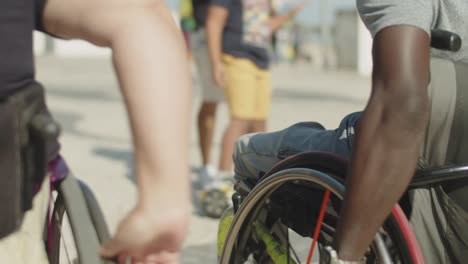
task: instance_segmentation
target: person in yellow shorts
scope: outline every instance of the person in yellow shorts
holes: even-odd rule
[[[212,65],[212,76],[217,85],[224,90],[230,113],[230,122],[223,136],[221,156],[219,168],[219,176],[223,177],[232,174],[232,153],[235,140],[240,136],[247,133],[262,132],[266,131],[266,122],[269,116],[271,101],[271,81],[269,67],[268,47],[270,43],[271,32],[273,32],[298,13],[306,3],[305,1],[300,2],[283,15],[275,15],[269,0],[212,0],[208,9],[208,14],[206,22],[206,29],[210,58]]]
[[[264,69],[259,67],[253,62],[247,59],[239,58],[226,54],[222,56],[222,60],[224,67],[224,91],[229,105],[229,109],[232,116],[239,119],[250,120],[260,128],[259,130],[265,130],[265,121],[268,117],[270,108],[271,98],[271,75],[268,69]]]

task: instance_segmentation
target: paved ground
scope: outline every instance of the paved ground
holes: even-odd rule
[[[134,205],[136,194],[135,183],[132,171],[132,153],[126,116],[109,60],[103,59],[60,59],[53,57],[41,57],[37,59],[38,69],[38,79],[44,83],[47,88],[48,100],[52,111],[65,130],[62,137],[63,153],[75,174],[91,186],[101,204],[110,227],[114,230],[119,220]],[[310,120],[322,122],[327,128],[333,128],[347,112],[362,110],[369,92],[369,80],[348,72],[323,72],[307,66],[291,66],[283,65],[274,67],[273,73],[274,93],[272,114],[269,123],[269,130],[278,130],[296,122]],[[195,210],[182,261],[183,264],[200,263],[216,263],[216,238],[217,220],[199,216]],[[218,115],[214,153],[215,161],[219,153],[219,144],[222,132],[227,122],[226,106],[222,104]],[[192,132],[191,149],[191,169],[194,176],[201,161],[197,146],[196,131]],[[194,117],[199,105],[199,97],[196,92],[193,101]]]

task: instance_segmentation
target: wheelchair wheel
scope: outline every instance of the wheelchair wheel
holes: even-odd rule
[[[88,210],[90,214],[92,222],[97,234],[100,244],[102,244],[110,239],[110,233],[108,227],[101,209],[93,193],[89,187],[83,181],[78,180],[79,185],[82,192],[84,196]]]
[[[50,264],[69,263],[88,263],[92,264],[113,263],[113,262],[101,259],[97,253],[101,243],[109,238],[109,232],[101,210],[91,191],[84,183],[80,182],[69,174],[66,178],[59,183],[56,189],[57,193],[51,218],[51,223],[49,239],[47,243]]]
[[[293,168],[280,171],[266,178],[257,185],[245,198],[234,216],[228,232],[222,240],[224,240],[220,257],[220,263],[273,263],[277,264],[288,263],[308,263],[312,260],[316,263],[320,261],[321,252],[326,245],[331,245],[344,192],[344,186],[332,176],[312,169],[298,168]],[[401,241],[402,237],[396,222],[390,222],[382,226],[366,255],[367,263],[416,263],[409,253],[412,250],[401,247],[407,247],[408,243]]]

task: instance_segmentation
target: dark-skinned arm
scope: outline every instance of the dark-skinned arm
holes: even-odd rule
[[[339,258],[343,260],[357,260],[361,258],[374,238],[377,231],[389,214],[407,187],[414,173],[429,116],[429,102],[427,89],[430,77],[430,36],[423,30],[410,26],[393,26],[381,30],[374,39],[373,52],[373,59],[374,65],[372,79],[372,91],[370,99],[361,119],[356,136],[355,147],[352,158],[350,172],[346,185],[347,189],[336,236],[335,243]]]

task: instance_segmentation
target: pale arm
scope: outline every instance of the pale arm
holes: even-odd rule
[[[145,257],[149,254],[163,252],[175,253],[181,248],[190,212],[190,197],[188,160],[189,144],[189,113],[191,106],[191,80],[182,37],[163,1],[141,0],[137,1],[123,0],[48,0],[44,15],[45,30],[52,34],[67,39],[82,39],[100,46],[110,47],[112,51],[112,59],[128,112],[135,151],[135,164],[139,193],[139,198],[135,209],[122,223],[117,231],[118,241],[106,252],[105,256],[118,255],[123,251],[134,257]],[[162,236],[164,240],[162,246],[157,245]]]

